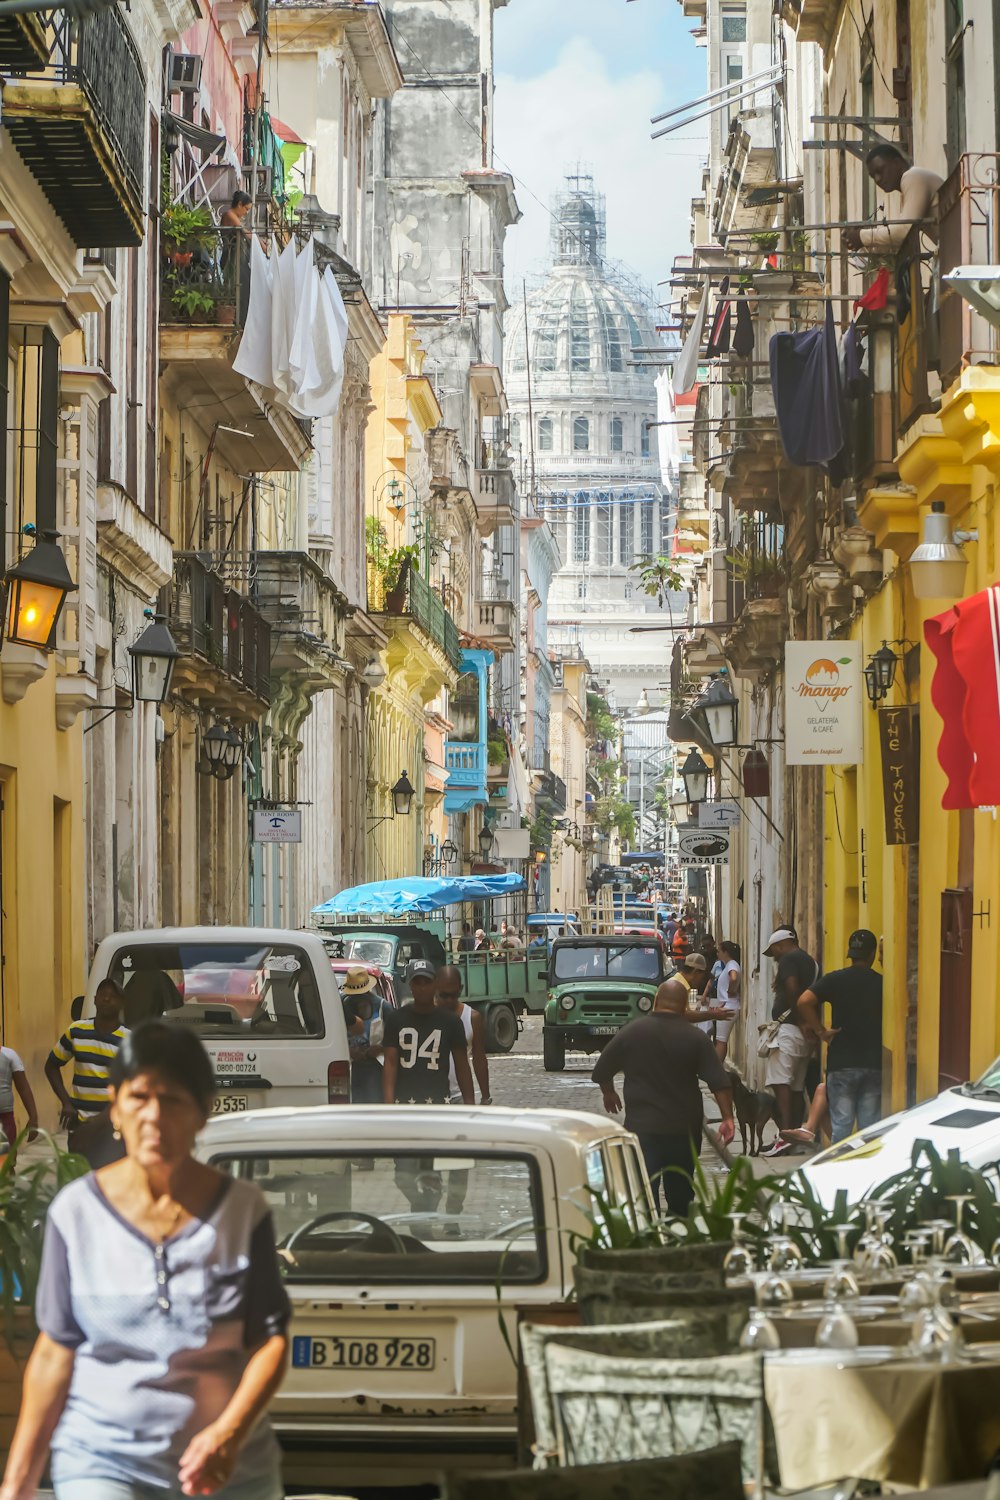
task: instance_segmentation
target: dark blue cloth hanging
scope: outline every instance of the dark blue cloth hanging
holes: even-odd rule
[[[834,484],[840,484],[846,476],[846,428],[837,336],[831,303],[827,302],[825,320],[821,325],[803,332],[773,334],[769,348],[771,381],[781,442],[788,460],[795,465],[824,467]]]

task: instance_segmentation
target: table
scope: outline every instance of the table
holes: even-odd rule
[[[854,1364],[822,1351],[800,1352],[801,1356],[776,1354],[765,1361],[765,1396],[773,1424],[783,1488],[801,1489],[820,1486],[850,1476],[924,1488],[981,1478],[1000,1446],[1000,1360],[950,1364],[897,1359],[877,1364]]]

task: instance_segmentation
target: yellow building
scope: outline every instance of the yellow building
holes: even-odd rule
[[[389,637],[384,654],[385,680],[369,695],[367,711],[368,757],[366,796],[369,831],[367,868],[370,879],[394,878],[422,873],[427,843],[443,843],[441,739],[447,720],[447,693],[457,685],[460,646],[457,628],[443,600],[443,552],[434,524],[429,434],[443,419],[432,384],[423,374],[425,354],[408,314],[389,314],[386,343],[369,367],[373,411],[366,433],[366,521],[369,611]],[[405,770],[415,792],[409,816],[395,816],[392,790]],[[431,718],[430,765],[425,738],[429,714]]]

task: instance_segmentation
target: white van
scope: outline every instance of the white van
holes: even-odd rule
[[[345,1021],[338,985],[321,939],[309,932],[251,927],[185,927],[122,932],[108,936],[100,943],[89,977],[84,1015],[93,1015],[95,990],[103,978],[115,979],[125,991],[123,1023],[129,1029],[150,1016],[193,1026],[214,1062],[218,1088],[213,1112],[228,1114],[264,1108],[346,1103],[350,1101],[350,1063]]]

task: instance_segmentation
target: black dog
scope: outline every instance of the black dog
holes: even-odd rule
[[[749,1126],[750,1140],[750,1155],[756,1155],[760,1153],[764,1125],[771,1119],[777,1124],[777,1106],[773,1095],[765,1090],[750,1090],[736,1071],[729,1067],[728,1072],[732,1080],[735,1112],[740,1128],[743,1153],[747,1154],[747,1131]]]

